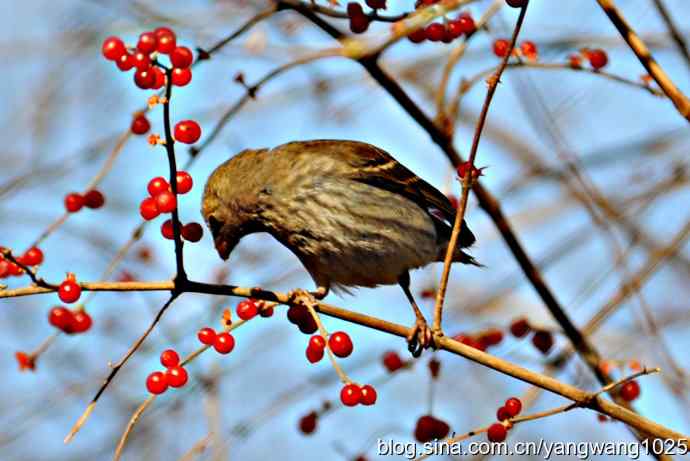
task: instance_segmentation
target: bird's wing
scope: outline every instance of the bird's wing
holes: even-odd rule
[[[425,210],[433,220],[438,230],[448,238],[456,216],[456,211],[446,196],[442,193],[401,164],[385,151],[369,144],[351,141],[338,142],[336,148],[328,148],[328,154],[341,156],[352,168],[348,170],[350,179],[361,182],[402,195],[415,203]],[[458,243],[459,247],[467,247],[475,243],[475,237],[463,221]]]

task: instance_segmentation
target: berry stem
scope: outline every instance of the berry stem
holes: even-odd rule
[[[434,335],[438,337],[442,335],[442,311],[453,258],[466,211],[469,195],[474,179],[474,163],[477,153],[479,144],[490,106],[501,76],[506,68],[521,29],[527,9],[527,4],[521,8],[511,39],[510,50],[503,58],[500,65],[493,75],[489,77],[486,97],[480,114],[477,123],[470,152],[468,157],[465,175],[462,179],[462,193],[444,262],[444,267],[435,302],[433,326]]]
[[[169,182],[173,195],[177,196],[177,179],[176,181],[177,169],[174,146],[175,142],[172,133],[170,111],[170,103],[172,96],[172,69],[164,68],[166,76],[165,99],[163,103],[163,115],[165,139],[165,147],[168,159],[169,167]],[[183,249],[183,244],[181,236],[181,227],[179,219],[178,204],[172,212],[172,218],[177,272],[175,279],[175,292],[180,293],[187,280],[187,277],[184,266]]]
[[[302,301],[315,321],[318,327],[319,333],[326,343],[326,351],[333,367],[339,378],[343,384],[348,384],[353,382],[342,369],[338,363],[328,343],[328,333],[321,320],[319,315],[314,307],[316,302],[309,293],[297,293],[296,301]]]

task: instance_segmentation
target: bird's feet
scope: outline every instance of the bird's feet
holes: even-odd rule
[[[288,294],[289,300],[300,304],[304,304],[307,302],[312,304],[317,304],[318,300],[322,300],[328,294],[329,290],[327,287],[319,286],[316,291],[310,292],[304,289],[299,288],[292,290]]]
[[[433,333],[423,316],[417,316],[416,322],[407,338],[408,345],[408,349],[412,355],[415,358],[420,356],[422,351],[432,345],[433,341]]]

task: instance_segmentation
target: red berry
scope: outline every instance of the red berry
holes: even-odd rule
[[[44,258],[43,252],[37,247],[32,247],[24,253],[21,259],[24,265],[29,266],[35,266],[39,265],[43,262]]]
[[[322,335],[315,335],[310,338],[309,343],[309,347],[311,348],[324,350],[326,346],[326,342]]]
[[[212,328],[206,327],[199,330],[197,336],[200,342],[206,345],[211,345],[215,342],[216,334]]]
[[[434,438],[435,432],[436,420],[433,416],[429,415],[425,415],[420,417],[417,421],[414,433],[415,439],[421,443],[425,443],[430,441]]]
[[[125,52],[115,61],[118,69],[124,72],[131,70],[135,65],[133,55],[129,54],[130,53]]]
[[[167,390],[168,386],[168,381],[165,373],[157,371],[152,373],[147,377],[146,382],[146,386],[148,391],[153,394],[161,394]]]
[[[459,20],[452,20],[454,21],[449,21],[447,25],[447,32],[450,36],[450,37],[454,39],[460,37],[463,33],[463,28]]]
[[[487,432],[488,440],[495,443],[499,442],[503,442],[506,438],[507,434],[507,429],[503,424],[499,423],[493,423],[489,428]]]
[[[370,8],[375,9],[386,9],[386,0],[366,0],[366,3]]]
[[[155,177],[150,180],[147,186],[147,190],[152,197],[154,197],[162,193],[170,190],[170,186],[167,180],[160,176],[159,177]]]
[[[291,305],[287,312],[287,317],[290,322],[294,324],[299,325],[305,322],[310,315],[307,308],[301,305]]]
[[[546,331],[538,331],[533,334],[532,341],[533,345],[541,352],[546,355],[552,347],[554,343],[553,336],[550,332]]]
[[[570,56],[569,54],[568,60],[570,67],[571,67],[575,69],[580,69],[582,66],[582,59],[579,55],[575,54],[571,54]]]
[[[349,2],[347,5],[347,13],[349,17],[360,15],[364,15],[363,10],[362,5],[356,2]]]
[[[84,196],[84,205],[89,208],[93,209],[97,209],[102,207],[105,202],[105,198],[103,194],[99,191],[95,189],[91,189]]]
[[[186,371],[183,367],[179,366],[172,366],[165,372],[166,378],[168,382],[171,387],[178,388],[183,386],[187,383],[188,379],[188,375]]]
[[[81,288],[74,279],[68,278],[60,284],[58,291],[58,295],[61,301],[65,303],[73,303],[77,301],[80,297],[81,293]]]
[[[145,32],[140,35],[136,48],[140,51],[144,53],[149,54],[157,50],[157,40],[156,35],[152,32]]]
[[[393,351],[389,351],[383,355],[383,363],[386,369],[391,373],[392,373],[403,367],[404,365],[398,353]]]
[[[621,388],[620,391],[620,395],[623,400],[630,402],[638,398],[641,390],[638,382],[634,380],[626,382]]]
[[[361,387],[360,391],[361,395],[359,401],[363,405],[367,406],[375,404],[377,397],[377,392],[373,386],[367,384]]]
[[[426,40],[426,33],[424,28],[420,28],[412,32],[408,35],[408,39],[413,43],[420,43]]]
[[[173,367],[178,365],[180,361],[180,357],[176,351],[172,349],[167,349],[161,353],[160,360],[161,364],[167,368]]]
[[[174,234],[173,223],[171,219],[167,219],[161,226],[161,233],[163,237],[169,240],[173,240],[174,238]]]
[[[523,317],[523,318],[514,319],[510,326],[510,331],[512,335],[518,338],[524,337],[531,329],[527,319]]]
[[[84,200],[83,196],[77,193],[69,193],[64,200],[65,207],[67,211],[71,213],[78,212],[82,208],[84,204]]]
[[[151,70],[151,60],[148,54],[140,52],[135,52],[132,56],[133,61],[136,68],[141,71],[147,71]]]
[[[496,56],[502,58],[506,56],[509,52],[510,48],[510,42],[506,39],[496,39],[493,44],[493,51]]]
[[[133,134],[138,135],[142,135],[146,133],[150,130],[150,123],[146,117],[142,114],[138,114],[133,118],[130,128]]]
[[[74,311],[71,324],[71,332],[76,333],[82,333],[88,331],[91,327],[93,322],[91,316],[86,312],[82,310]]]
[[[156,67],[152,67],[152,70],[154,74],[155,79],[153,85],[152,83],[151,89],[158,89],[162,88],[165,84],[166,80],[166,76],[164,72],[160,68]]]
[[[350,30],[354,33],[364,33],[368,29],[370,22],[369,17],[363,14],[357,14],[350,17],[350,23],[349,21]]]
[[[450,426],[446,422],[439,419],[435,417],[434,426],[434,439],[445,439],[448,434],[450,430]]]
[[[537,60],[538,56],[538,52],[537,47],[535,43],[531,41],[525,41],[521,43],[520,48],[523,55],[528,59],[533,61]]]
[[[305,334],[313,334],[318,330],[318,326],[315,321],[310,314],[302,323],[298,324],[298,327],[301,332]]]
[[[506,0],[506,3],[510,6],[514,8],[521,8],[527,5],[529,0]]]
[[[102,53],[105,58],[109,60],[116,60],[127,51],[124,43],[121,39],[117,37],[112,36],[105,39],[102,46]]]
[[[588,50],[585,54],[591,65],[596,71],[606,66],[608,62],[608,57],[605,51],[601,49],[595,49],[593,50]]]
[[[240,319],[244,320],[248,320],[254,317],[258,314],[258,308],[254,300],[250,299],[246,299],[237,304],[237,314]]]
[[[192,144],[199,140],[201,133],[201,129],[197,122],[192,120],[184,120],[177,123],[174,128],[174,136],[177,141],[187,144]]]
[[[170,191],[167,190],[155,196],[154,200],[158,209],[162,213],[168,213],[173,211],[177,207],[176,198],[174,194]]]
[[[157,206],[155,198],[148,197],[143,200],[140,205],[140,214],[144,219],[148,221],[153,219],[157,217],[160,213]]]
[[[184,171],[178,171],[176,174],[176,178],[177,194],[184,194],[188,192],[192,189],[193,185],[193,180],[190,174]]]
[[[344,386],[341,390],[340,397],[342,403],[347,406],[353,406],[357,405],[360,401],[362,395],[361,390],[359,386],[353,383],[349,383]]]
[[[182,69],[180,68],[174,68],[172,71],[171,80],[174,85],[182,87],[187,85],[192,79],[192,74],[191,69],[187,68]]]
[[[155,84],[156,78],[155,73],[151,68],[144,70],[137,70],[134,75],[134,81],[137,87],[144,89],[149,89]]]
[[[504,407],[506,411],[510,417],[514,417],[518,415],[521,411],[522,407],[522,403],[518,398],[512,397],[505,402]]]
[[[476,30],[476,26],[475,22],[470,13],[465,12],[460,14],[456,20],[463,34],[468,35],[473,34]]]
[[[183,46],[177,46],[170,54],[170,60],[174,68],[184,69],[188,68],[193,62],[193,55],[192,51],[188,48]]]
[[[334,354],[339,357],[347,357],[352,353],[353,349],[353,345],[351,340],[348,334],[342,331],[338,331],[330,335],[328,342],[329,347]]]
[[[316,412],[311,412],[299,419],[299,428],[302,433],[306,434],[310,434],[314,432],[316,428],[317,422],[317,418],[318,416]]]
[[[203,227],[199,223],[193,222],[187,224],[182,227],[181,232],[182,237],[186,240],[193,243],[200,241],[203,235]]]
[[[305,354],[307,358],[310,363],[315,363],[319,361],[323,358],[324,354],[324,349],[320,348],[312,347],[311,344],[306,348]]]
[[[503,421],[509,419],[511,416],[505,406],[501,406],[497,411],[497,420],[499,421]]]
[[[482,333],[479,339],[485,346],[493,346],[499,344],[503,339],[503,331],[496,329],[491,329]]]
[[[425,34],[427,39],[434,42],[440,41],[444,38],[445,32],[445,28],[443,24],[434,22],[428,25],[425,29]]]
[[[51,325],[63,331],[67,331],[72,323],[73,314],[71,310],[61,306],[56,306],[50,310],[48,318]]]
[[[233,336],[227,332],[224,332],[217,334],[214,340],[213,346],[216,351],[222,354],[227,354],[232,351],[235,345],[235,341]]]
[[[154,33],[157,39],[157,51],[164,54],[168,54],[172,52],[176,47],[176,37],[173,31],[166,27],[160,27],[155,30]]]

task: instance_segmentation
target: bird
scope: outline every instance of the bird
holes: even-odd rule
[[[309,295],[322,300],[331,290],[348,292],[352,288],[399,284],[412,308],[416,319],[407,340],[410,352],[416,357],[432,343],[432,333],[410,290],[410,270],[444,260],[457,211],[445,195],[404,166],[386,151],[368,143],[348,140],[319,139],[289,142],[273,148],[245,149],[220,165],[210,175],[205,185],[202,202],[202,215],[212,235],[218,255],[226,261],[240,240],[248,234],[266,232],[294,253],[311,277],[318,288]],[[475,236],[463,220],[452,261],[480,266],[464,249],[475,243]]]

